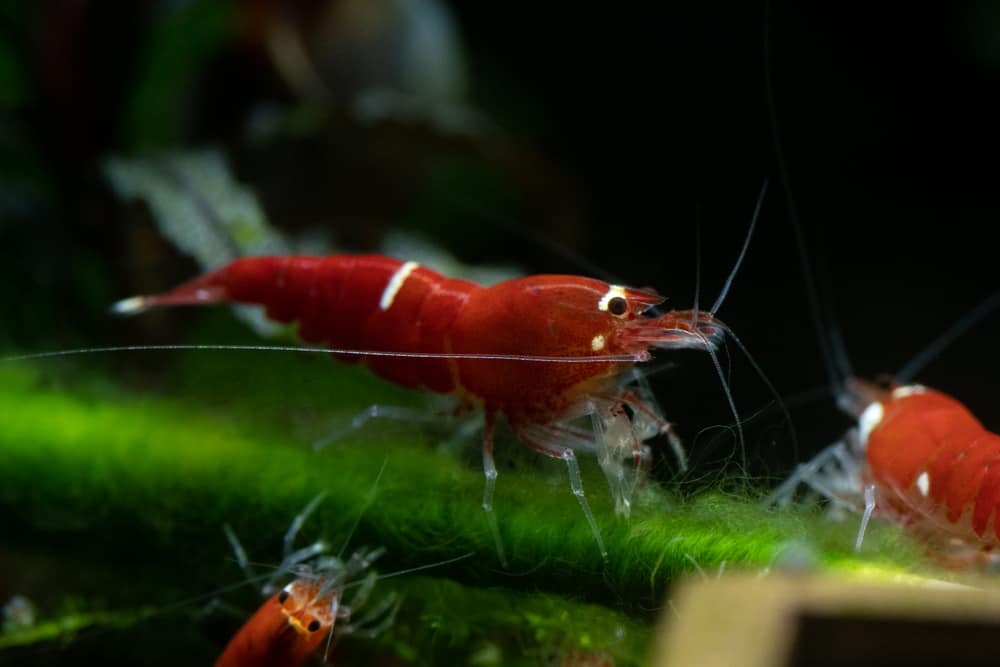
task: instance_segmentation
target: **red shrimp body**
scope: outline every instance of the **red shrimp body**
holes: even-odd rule
[[[651,291],[626,288],[579,276],[543,275],[514,279],[486,288],[461,280],[450,279],[417,264],[375,255],[338,255],[322,257],[292,256],[242,258],[164,294],[128,300],[134,311],[152,306],[230,301],[264,305],[269,318],[285,323],[299,322],[299,334],[306,342],[328,344],[331,348],[428,354],[481,354],[561,357],[642,354],[652,346],[697,346],[684,335],[695,332],[702,341],[718,337],[711,314],[701,313],[697,333],[692,326],[690,311],[672,311],[653,319],[640,316],[663,298]],[[422,386],[436,392],[455,394],[468,404],[504,414],[512,421],[525,420],[546,422],[572,415],[575,404],[586,395],[609,393],[611,380],[633,364],[621,361],[564,364],[539,361],[428,357],[424,358],[336,355],[344,361],[363,361],[378,375],[406,387]]]
[[[596,522],[584,496],[575,450],[595,452],[614,497],[616,513],[629,514],[630,498],[651,458],[644,440],[666,433],[682,467],[683,449],[646,389],[630,390],[623,380],[634,363],[648,358],[649,348],[714,349],[725,327],[709,312],[670,311],[652,318],[646,312],[664,299],[651,290],[629,288],[579,276],[542,275],[513,279],[488,287],[445,277],[418,264],[375,255],[245,257],[160,295],[128,298],[113,307],[118,313],[132,313],[160,305],[203,304],[230,301],[263,305],[269,317],[283,323],[298,322],[300,336],[307,342],[328,344],[342,361],[366,363],[376,374],[398,384],[456,396],[460,410],[479,409],[484,413],[483,460],[486,481],[483,502],[503,562],[501,541],[492,516],[492,497],[497,472],[493,458],[493,436],[497,414],[503,414],[520,441],[539,452],[566,462],[571,487],[586,516],[599,547],[605,553]],[[593,432],[569,422],[590,415]],[[413,356],[351,354],[347,351],[402,353]],[[635,476],[621,465],[630,458]]]
[[[304,663],[324,642],[335,622],[334,594],[319,595],[322,579],[297,579],[267,600],[233,637],[215,663],[215,667],[296,667]]]
[[[953,537],[980,548],[991,548],[1000,543],[1000,526],[994,517],[1000,501],[1000,436],[987,430],[963,404],[946,394],[917,385],[906,385],[890,390],[866,407],[859,419],[860,444],[864,449],[870,478],[889,507],[882,509],[918,531],[924,537]]]

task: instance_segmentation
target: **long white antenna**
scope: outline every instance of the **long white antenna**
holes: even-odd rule
[[[164,351],[202,351],[211,350],[234,351],[256,351],[314,353],[320,353],[355,356],[432,359],[465,359],[565,363],[582,363],[611,362],[634,363],[649,360],[649,353],[610,355],[572,356],[557,356],[480,353],[447,353],[405,352],[293,346],[204,344],[165,344],[163,345],[133,345],[84,348],[14,355],[0,358],[0,363],[88,354],[129,352]]]
[[[760,214],[762,206],[769,184],[769,179],[765,178],[757,200],[749,229],[745,237],[744,242],[737,260],[730,273],[720,293],[712,307],[709,311],[712,315],[716,314],[718,310],[721,306],[746,255],[747,250]]]
[[[957,339],[994,310],[1000,305],[1000,290],[988,297],[959,319],[950,327],[908,362],[895,375],[895,379],[901,383],[907,383],[929,363]]]
[[[853,376],[843,340],[838,328],[825,325],[813,268],[810,262],[798,209],[792,191],[789,172],[781,139],[774,96],[770,57],[770,0],[765,0],[763,26],[763,61],[767,111],[779,177],[784,195],[789,220],[793,228],[812,321],[820,346],[821,354],[834,395],[841,395],[846,379]]]

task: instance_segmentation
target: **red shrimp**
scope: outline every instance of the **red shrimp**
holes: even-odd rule
[[[865,483],[874,484],[877,498],[883,499],[882,513],[895,515],[897,520],[912,527],[920,534],[937,541],[953,538],[986,552],[1000,544],[1000,526],[996,514],[1000,504],[1000,436],[987,430],[963,404],[944,393],[915,384],[899,385],[887,391],[856,380],[848,385],[849,392],[871,395],[871,401],[859,416],[859,445],[865,452],[868,470]]]
[[[266,601],[233,637],[215,663],[215,667],[297,667],[317,651],[332,630],[336,620],[340,590],[324,590],[324,580],[320,575],[296,579]]]
[[[909,381],[928,361],[978,320],[1000,305],[1000,293],[993,294],[960,320],[905,366],[891,382],[881,384],[860,379],[853,375],[838,328],[826,324],[790,182],[779,130],[770,74],[769,23],[765,19],[764,52],[766,98],[776,158],[790,222],[795,235],[812,321],[838,406],[858,422],[842,439],[826,448],[807,463],[799,465],[789,479],[767,497],[765,504],[788,503],[802,482],[836,504],[863,512],[854,550],[859,551],[869,519],[875,513],[905,527],[928,546],[930,554],[954,565],[990,562],[990,554],[1000,542],[1000,435],[988,431],[966,406],[949,395]]]
[[[295,551],[292,545],[303,524],[325,496],[320,493],[293,519],[285,536],[282,561],[267,578],[261,590],[268,598],[231,639],[215,663],[216,667],[297,667],[325,644],[325,655],[329,654],[335,636],[360,632],[373,638],[393,622],[398,606],[398,597],[391,593],[366,611],[364,618],[355,621],[351,615],[366,604],[377,579],[369,567],[385,550],[358,550],[345,560],[328,554],[329,545],[322,540]],[[238,563],[246,574],[248,582],[259,581],[236,534],[227,524],[224,529]],[[275,590],[279,580],[293,572],[296,578],[279,590]],[[465,558],[468,554],[451,561],[413,568],[407,572],[417,571]],[[345,601],[345,591],[349,585],[353,587],[352,595]],[[341,549],[341,555],[350,539],[349,535]]]
[[[381,377],[407,387],[421,387],[457,397],[461,409],[481,409],[486,419],[482,445],[486,480],[483,503],[502,559],[503,553],[491,507],[497,471],[493,460],[494,424],[501,413],[519,439],[534,450],[567,463],[573,493],[581,505],[603,555],[607,553],[586,500],[574,449],[595,452],[607,478],[619,513],[627,515],[636,480],[628,479],[621,460],[630,457],[637,472],[648,462],[649,452],[644,440],[667,433],[678,452],[681,447],[650,396],[627,388],[621,378],[639,361],[648,359],[650,348],[705,349],[712,353],[725,328],[712,311],[672,311],[650,316],[651,309],[665,299],[652,290],[628,288],[578,276],[542,275],[514,279],[488,287],[445,277],[418,264],[376,255],[258,256],[239,259],[163,294],[129,298],[113,306],[117,313],[132,313],[156,306],[234,302],[264,305],[270,318],[282,323],[298,322],[300,338],[312,343],[326,343],[341,361],[362,361]],[[572,419],[591,416],[597,434],[570,424]]]
[[[394,594],[385,597],[366,612],[364,619],[352,623],[352,614],[365,604],[377,578],[372,572],[360,580],[355,578],[365,571],[382,552],[378,550],[371,552],[358,552],[345,562],[333,557],[320,557],[314,567],[301,563],[294,568],[298,576],[267,599],[231,639],[215,663],[215,667],[297,667],[324,646],[324,655],[328,656],[336,636],[357,633],[370,637],[377,636],[394,621],[399,599]],[[356,589],[346,605],[343,600],[347,585],[354,585]],[[439,565],[439,563],[410,570],[415,571]],[[308,552],[320,544],[302,550]]]
[[[854,550],[860,550],[869,519],[876,514],[903,526],[927,546],[932,556],[957,564],[987,560],[1000,539],[1000,435],[988,431],[963,403],[944,393],[909,381],[924,365],[973,324],[1000,305],[1000,292],[992,295],[967,314],[899,371],[890,382],[878,383],[857,378],[851,370],[846,348],[837,328],[826,324],[794,205],[789,211],[801,258],[804,281],[819,344],[839,408],[857,422],[842,439],[821,451],[810,461],[798,466],[790,478],[765,499],[767,504],[788,502],[802,482],[834,503],[863,512]]]
[[[857,419],[857,426],[849,431],[843,440],[822,451],[810,462],[801,466],[771,497],[785,500],[801,481],[833,500],[864,512],[855,548],[860,549],[867,521],[874,513],[904,526],[929,547],[933,555],[959,562],[987,559],[1000,542],[1000,435],[988,431],[963,403],[944,393],[918,384],[894,383],[888,387],[855,378],[848,379],[838,400],[842,408]]]

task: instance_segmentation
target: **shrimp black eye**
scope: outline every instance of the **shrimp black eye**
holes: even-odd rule
[[[320,621],[315,619],[310,622],[307,628],[309,632],[313,632],[317,631],[320,627]]]
[[[628,309],[628,304],[625,298],[621,297],[613,297],[608,303],[608,311],[615,316],[620,316],[625,314]]]
[[[283,603],[287,600],[289,596],[289,592],[284,590],[279,594],[278,599],[279,603]]]

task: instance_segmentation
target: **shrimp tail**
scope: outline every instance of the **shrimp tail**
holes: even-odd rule
[[[111,312],[121,315],[133,315],[156,307],[184,305],[206,305],[232,301],[261,304],[268,307],[270,318],[286,323],[296,316],[297,312],[281,312],[289,309],[280,306],[288,301],[286,285],[290,279],[298,276],[302,271],[289,270],[289,265],[305,264],[310,270],[321,261],[311,258],[293,258],[274,256],[257,256],[238,259],[216,270],[200,276],[162,293],[126,298],[112,305]]]
[[[129,316],[141,313],[153,308],[164,306],[191,305],[204,305],[225,302],[231,300],[231,296],[225,284],[221,269],[187,282],[169,291],[157,294],[134,296],[117,301],[110,308],[111,313],[122,316]]]

